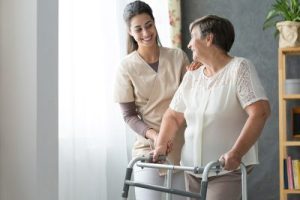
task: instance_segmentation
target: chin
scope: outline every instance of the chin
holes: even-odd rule
[[[193,61],[198,62],[200,62],[197,56],[193,56]]]
[[[150,42],[152,43],[144,43],[144,46],[149,47],[155,46],[155,42]]]

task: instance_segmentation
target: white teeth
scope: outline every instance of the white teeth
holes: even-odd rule
[[[145,38],[142,40],[147,41],[149,41],[153,38],[151,37],[147,37],[149,38]]]

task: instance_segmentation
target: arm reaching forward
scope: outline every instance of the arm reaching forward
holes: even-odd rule
[[[246,107],[246,111],[248,115],[248,118],[242,130],[240,135],[231,150],[221,156],[220,161],[222,158],[225,162],[224,169],[229,170],[233,170],[237,168],[240,164],[242,158],[254,144],[257,140],[261,134],[263,128],[267,119],[270,114],[270,106],[268,101],[263,100],[254,103]]]
[[[166,155],[167,151],[168,142],[174,138],[176,133],[181,127],[184,123],[185,119],[183,113],[177,112],[169,108],[168,108],[163,117],[160,130],[153,155],[153,161],[156,162],[159,155]]]

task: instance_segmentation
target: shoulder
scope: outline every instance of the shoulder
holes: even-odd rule
[[[197,80],[203,76],[201,76],[203,73],[203,68],[205,67],[201,66],[197,69],[192,71],[187,71],[184,76],[184,80],[187,82],[193,81],[197,81]]]
[[[129,54],[125,56],[121,59],[121,64],[123,65],[127,65],[133,63],[131,62],[136,62],[137,58],[137,54],[136,56],[137,52],[135,51],[134,51]]]
[[[242,71],[249,70],[252,68],[254,68],[254,66],[250,60],[246,58],[242,57],[234,57],[230,67],[233,72],[237,73],[241,73]]]
[[[253,66],[252,62],[248,59],[243,57],[234,57],[236,66],[238,67],[245,66],[251,66],[249,65]]]
[[[249,65],[253,66],[252,62],[248,59],[243,57],[236,57],[237,61],[238,62],[240,66],[245,65],[249,66]]]
[[[123,57],[119,63],[119,70],[124,70],[128,71],[131,68],[136,65],[138,61],[137,52],[135,51]]]

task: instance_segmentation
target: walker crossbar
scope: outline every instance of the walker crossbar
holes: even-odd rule
[[[164,164],[150,163],[136,163],[136,165],[140,167],[155,168],[163,169],[174,170],[188,171],[192,172],[196,174],[202,174],[204,171],[204,167],[194,167],[180,166],[168,164],[169,165]],[[211,172],[215,172],[217,174],[221,171],[220,167],[217,167],[220,165],[216,165],[216,167],[210,169]]]
[[[131,181],[125,181],[126,184],[131,186],[143,188],[167,193],[179,195],[187,197],[190,197],[200,199],[200,194],[198,193],[186,192],[186,191],[174,189],[160,186],[156,185],[147,184]]]

